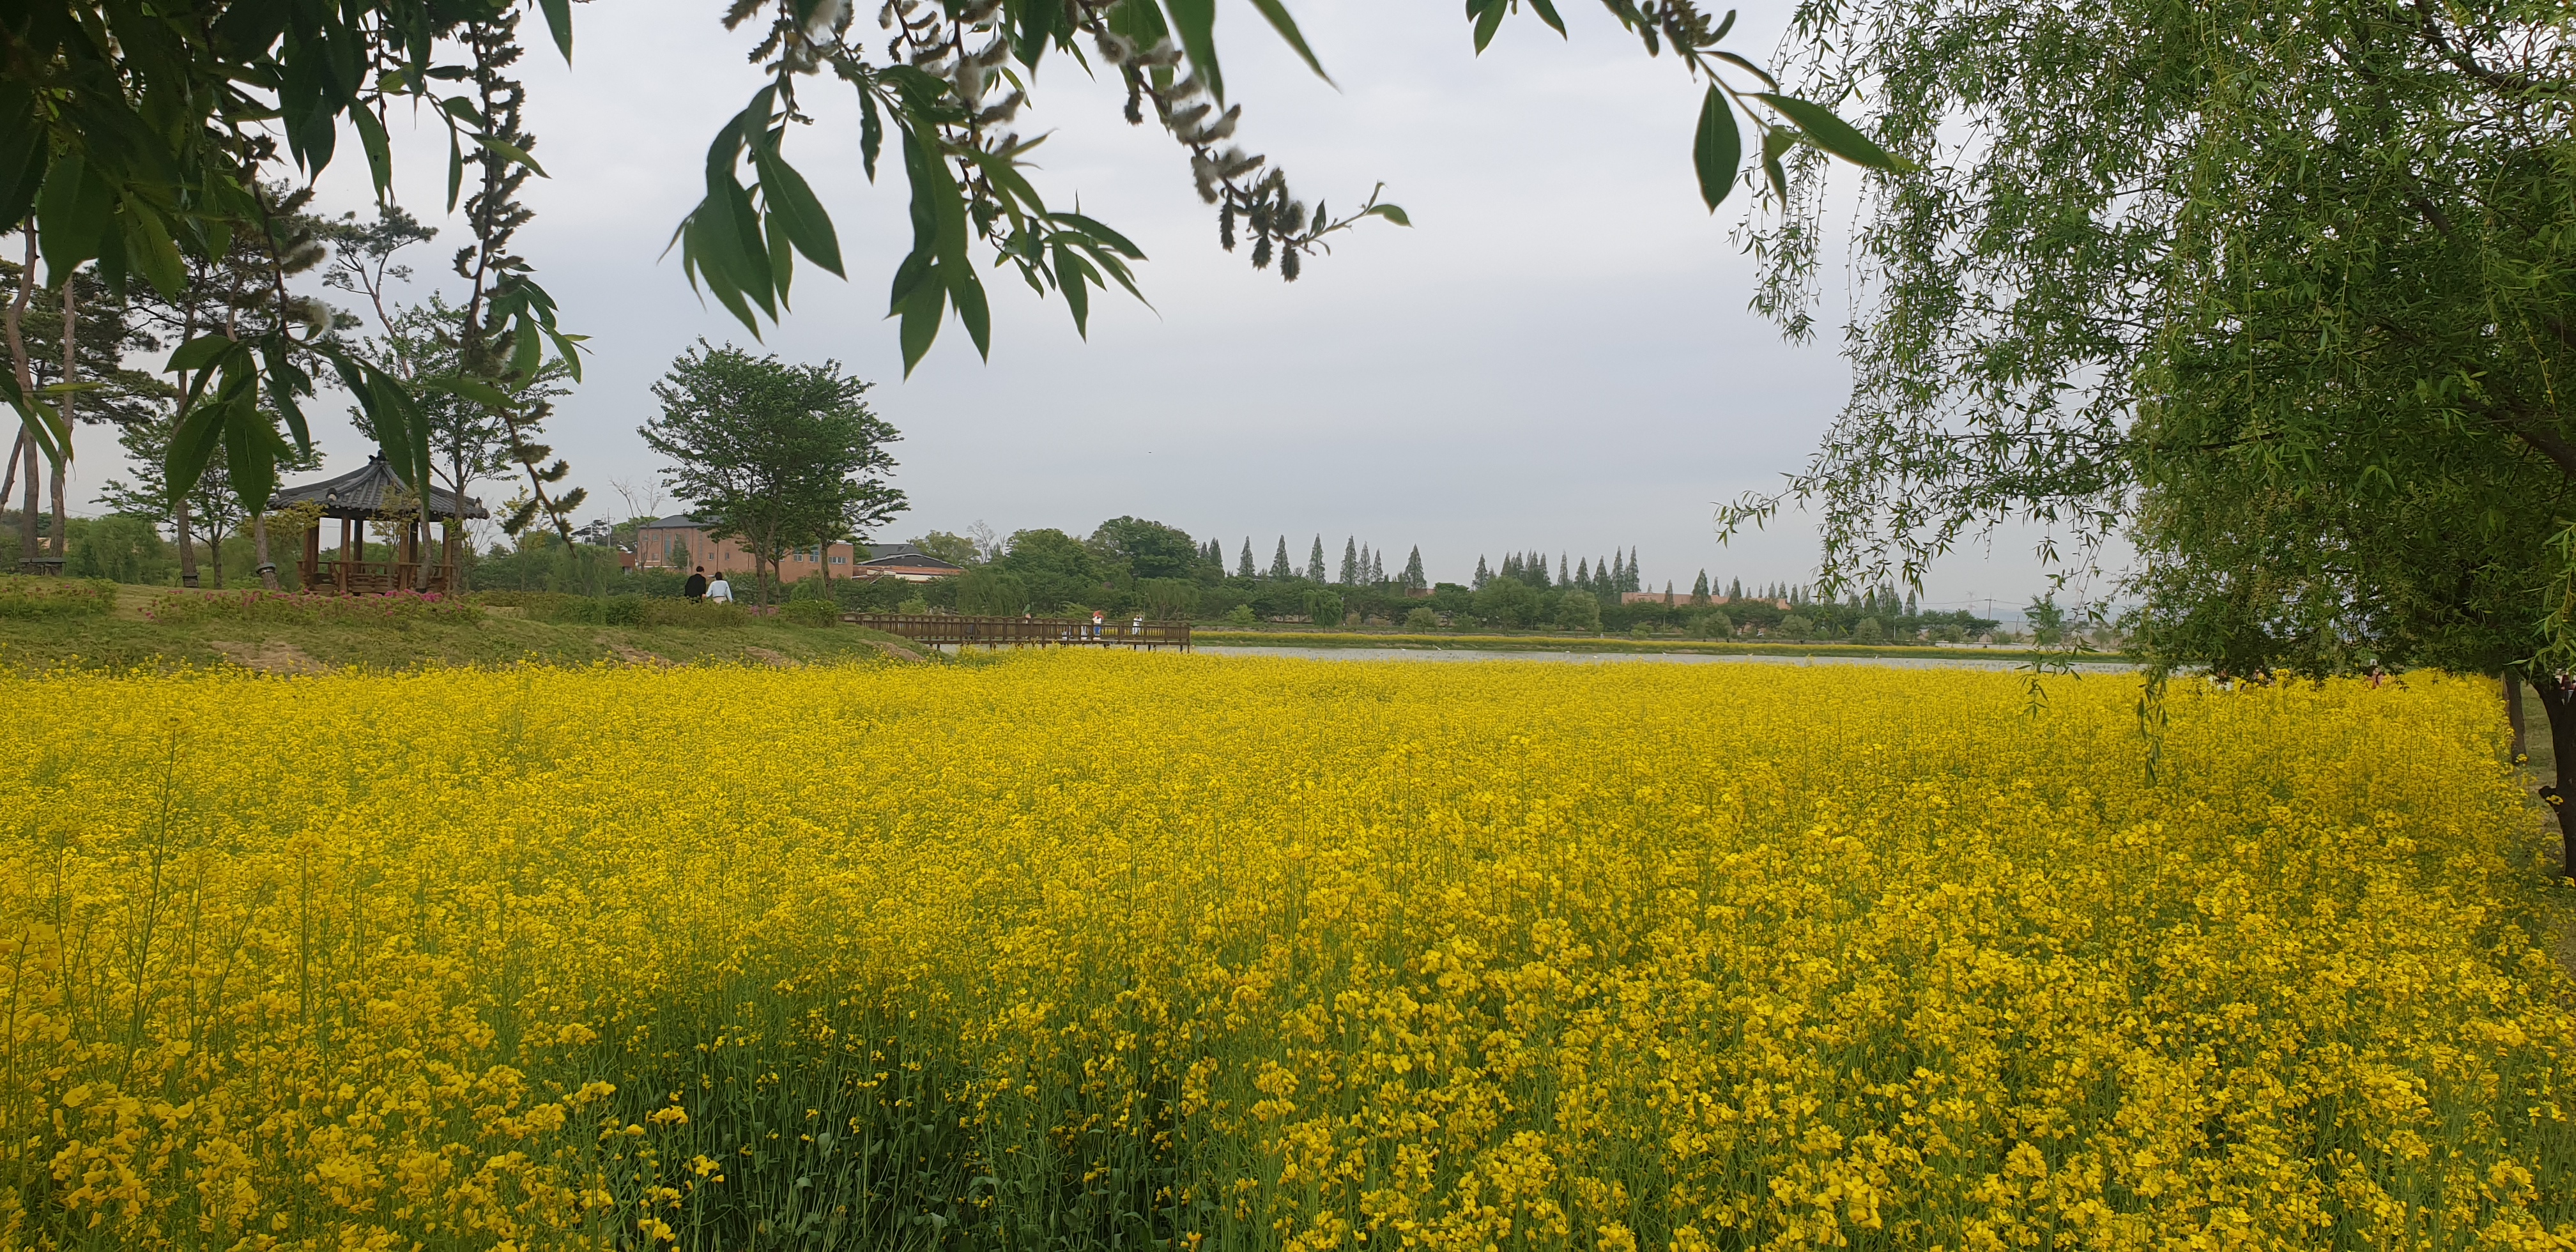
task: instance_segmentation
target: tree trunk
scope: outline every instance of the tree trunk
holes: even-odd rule
[[[208,559],[213,571],[213,586],[217,589],[224,589],[224,575],[221,551],[222,538],[220,531],[210,530],[208,540]]]
[[[2544,678],[2533,684],[2548,715],[2554,758],[2554,784],[2541,788],[2541,796],[2555,812],[2562,833],[2562,858],[2559,868],[2560,878],[2576,875],[2576,806],[2571,806],[2568,792],[2571,781],[2576,781],[2576,693],[2553,678]]]
[[[33,573],[35,560],[41,555],[39,541],[38,520],[40,504],[40,485],[38,481],[38,452],[31,440],[24,450],[22,468],[24,475],[23,498],[22,555],[27,572]]]
[[[23,315],[35,288],[35,272],[38,260],[38,235],[31,221],[25,228],[25,253],[18,289],[7,308],[5,319],[5,337],[11,356],[11,364],[20,392],[32,401],[35,395],[35,383],[21,331]],[[22,416],[21,438],[11,466],[12,477],[23,468],[27,479],[25,510],[22,514],[22,558],[30,563],[38,556],[37,537],[35,463],[36,452],[27,436]],[[5,504],[7,492],[0,489],[0,504]]]
[[[67,385],[78,381],[76,343],[77,307],[75,286],[72,277],[66,276],[62,288],[62,382]],[[66,484],[64,460],[57,460],[52,467],[50,483],[52,526],[51,554],[58,558],[67,558],[67,517],[64,497]],[[67,390],[59,397],[59,408],[67,435],[73,429],[76,394]]]
[[[2517,672],[2509,669],[2503,673],[2502,685],[2511,740],[2509,756],[2517,765],[2527,756],[2526,718],[2520,678]]]
[[[280,591],[282,587],[270,554],[269,536],[265,522],[265,512],[253,514],[252,522],[257,570],[263,588],[271,592]]]
[[[6,499],[14,493],[23,454],[27,445],[27,433],[22,425],[8,457],[5,476],[0,476],[0,508],[5,508]]]
[[[175,503],[173,512],[175,533],[179,554],[182,586],[194,589],[201,585],[187,500],[183,496]]]
[[[50,486],[52,528],[51,553],[54,557],[67,559],[67,514],[65,501],[66,475],[64,465],[58,461],[51,467]]]

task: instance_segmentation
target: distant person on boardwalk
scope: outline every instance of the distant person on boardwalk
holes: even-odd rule
[[[1102,628],[1104,620],[1104,612],[1100,610],[1094,610],[1091,615],[1090,638],[1097,639],[1102,636]]]
[[[685,598],[693,602],[703,600],[708,593],[709,581],[705,575],[703,566],[697,566],[684,583],[683,591]]]
[[[706,587],[706,598],[712,602],[726,604],[734,603],[734,596],[729,582],[721,570]]]

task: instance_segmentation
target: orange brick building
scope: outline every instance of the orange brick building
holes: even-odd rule
[[[891,579],[922,582],[963,573],[962,567],[926,553],[911,544],[853,545],[845,542],[793,550],[779,561],[776,573],[782,583],[793,583],[821,572],[834,578]],[[756,565],[748,551],[735,539],[715,539],[708,534],[708,524],[684,514],[649,522],[638,530],[634,567],[645,570],[670,569],[684,572],[702,565],[707,571],[750,576]]]

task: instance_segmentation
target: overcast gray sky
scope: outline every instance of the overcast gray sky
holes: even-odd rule
[[[915,505],[883,538],[987,522],[1003,532],[1047,525],[1083,534],[1103,518],[1134,513],[1267,555],[1283,533],[1299,559],[1318,532],[1336,559],[1347,535],[1395,554],[1418,544],[1435,579],[1463,580],[1479,557],[1532,548],[1584,557],[1635,546],[1647,580],[1808,580],[1817,554],[1811,525],[1797,518],[1727,548],[1714,541],[1712,503],[1776,483],[1810,454],[1845,395],[1847,373],[1831,342],[1792,346],[1746,307],[1752,267],[1731,237],[1744,206],[1704,212],[1686,158],[1700,88],[1669,58],[1651,60],[1594,5],[1566,4],[1571,41],[1517,16],[1480,59],[1454,0],[1295,0],[1292,7],[1339,90],[1309,75],[1241,0],[1226,0],[1218,26],[1230,97],[1246,106],[1240,140],[1286,167],[1301,198],[1355,207],[1379,180],[1415,222],[1346,234],[1292,286],[1220,250],[1179,148],[1157,129],[1126,126],[1115,87],[1051,56],[1021,126],[1056,133],[1036,155],[1040,190],[1121,228],[1149,254],[1140,279],[1153,306],[1097,297],[1086,344],[1060,304],[994,273],[994,347],[986,364],[953,321],[912,379],[904,380],[884,291],[909,239],[899,167],[872,187],[860,172],[854,104],[845,87],[809,79],[807,104],[823,121],[790,137],[789,150],[836,216],[851,280],[801,268],[788,321],[765,331],[767,348],[795,361],[834,358],[877,384],[871,403],[903,432],[898,479]],[[696,338],[751,343],[744,327],[692,295],[662,245],[697,196],[706,139],[760,85],[746,38],[724,32],[710,0],[619,0],[577,7],[576,63],[567,69],[531,18],[528,125],[550,178],[528,184],[535,220],[517,240],[573,330],[592,336],[586,382],[560,408],[551,439],[604,515],[618,504],[610,479],[652,480],[658,464],[634,432],[651,411],[650,383]],[[1935,569],[1929,600],[2027,599],[2043,580],[2016,531]],[[444,190],[444,139],[427,124],[398,138],[398,195],[434,225]],[[364,161],[352,141],[323,181],[324,204],[365,211]],[[1731,45],[1754,55],[1771,48],[1786,6],[1749,7]],[[445,271],[462,225],[413,252],[423,285],[462,286]],[[344,420],[319,431],[334,473],[367,455]],[[83,480],[112,477],[113,442],[84,440]]]

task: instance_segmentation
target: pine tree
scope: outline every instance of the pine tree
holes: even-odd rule
[[[1523,560],[1520,554],[1507,554],[1502,563],[1498,572],[1499,576],[1521,580],[1521,571]]]
[[[1590,562],[1588,560],[1578,566],[1575,577],[1575,585],[1588,590],[1593,587]]]
[[[1361,577],[1362,569],[1359,563],[1359,551],[1354,538],[1346,538],[1346,545],[1339,569],[1339,583],[1344,586],[1354,585]]]
[[[1629,551],[1623,585],[1623,589],[1631,591],[1640,589],[1641,576],[1636,548],[1632,545]]]
[[[1249,579],[1257,576],[1253,553],[1248,536],[1244,541],[1237,573],[1238,577]]]
[[[1742,586],[1739,578],[1730,582],[1728,594],[1731,600],[1743,598]]]
[[[1486,558],[1480,553],[1474,573],[1472,577],[1471,590],[1481,590],[1492,576]]]
[[[1417,544],[1412,548],[1403,573],[1404,588],[1409,591],[1428,590],[1428,584]],[[1479,568],[1481,573],[1482,562],[1480,557]]]
[[[1668,608],[1675,603],[1674,584],[1668,579],[1664,591],[1664,601]]]
[[[1565,553],[1561,550],[1557,568],[1557,585],[1562,586],[1568,586],[1572,585],[1569,579]]]
[[[1691,595],[1691,603],[1696,606],[1708,604],[1710,592],[1710,585],[1706,571],[1702,568],[1693,587]]]
[[[1309,580],[1320,584],[1326,581],[1327,571],[1323,544],[1319,534],[1314,537],[1306,570],[1306,576]]]
[[[1290,564],[1284,534],[1279,540],[1269,572],[1269,578],[1283,581],[1294,577],[1294,572]]]

